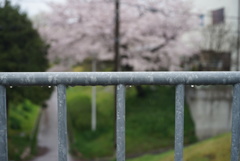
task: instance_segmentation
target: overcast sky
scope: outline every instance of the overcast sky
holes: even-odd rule
[[[18,4],[20,6],[21,10],[25,12],[30,16],[36,15],[37,14],[41,12],[42,11],[49,11],[49,9],[47,3],[48,2],[57,2],[62,3],[66,0],[9,0],[13,3],[11,4]],[[2,1],[6,1],[4,0],[0,0],[0,2]]]
[[[213,9],[217,9],[223,7],[224,7],[226,12],[227,12],[227,16],[235,16],[236,18],[237,14],[238,0],[192,0],[196,8],[196,12],[197,11],[204,13],[208,12]],[[10,0],[13,4],[17,4],[20,5],[22,11],[25,11],[30,17],[42,11],[48,11],[49,9],[47,5],[47,2],[51,1],[52,2],[57,2],[62,3],[66,0]],[[3,2],[5,0],[0,0],[0,2]]]

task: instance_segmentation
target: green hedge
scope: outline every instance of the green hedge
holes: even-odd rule
[[[39,106],[35,105],[28,100],[25,100],[24,102],[15,106],[15,105],[11,104],[9,105],[8,126],[8,145],[9,151],[8,149],[9,155],[9,159],[12,160],[21,160],[20,156],[21,156],[24,151],[27,147],[32,148],[32,143],[34,140],[34,130],[39,113],[40,109]]]

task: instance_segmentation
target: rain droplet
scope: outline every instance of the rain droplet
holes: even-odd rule
[[[48,86],[48,88],[51,88],[51,86]]]
[[[194,88],[194,85],[191,85],[192,88]]]
[[[13,88],[13,86],[10,86],[10,88]]]

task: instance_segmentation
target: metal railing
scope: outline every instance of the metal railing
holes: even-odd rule
[[[67,161],[67,130],[66,107],[66,86],[75,86],[80,85],[80,86],[111,85],[117,85],[116,133],[117,151],[116,157],[118,161],[125,161],[125,85],[176,85],[175,112],[175,161],[183,161],[183,141],[184,119],[184,85],[233,85],[232,122],[232,132],[231,155],[231,161],[238,161],[239,157],[240,115],[240,72],[80,72],[82,73],[74,72],[47,72],[43,73],[39,73],[0,73],[0,161],[8,161],[7,130],[6,103],[6,86],[57,86],[58,108],[58,161]]]

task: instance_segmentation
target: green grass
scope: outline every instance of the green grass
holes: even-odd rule
[[[174,139],[175,109],[174,111],[175,101],[175,91],[174,87],[166,86],[144,86],[145,93],[145,97],[137,97],[137,92],[135,87],[127,88],[126,99],[126,149],[127,155],[136,155],[158,149],[168,149],[173,147]],[[79,87],[69,88],[67,92],[68,114],[68,121],[70,129],[71,143],[71,150],[80,157],[87,158],[97,158],[114,156],[114,98],[113,87],[106,86],[108,87],[97,87],[97,130],[94,132],[91,131],[91,87]],[[185,108],[185,144],[193,143],[196,139],[194,133],[194,126],[190,116],[188,108]]]
[[[32,147],[33,135],[32,137],[34,126],[35,128],[36,120],[37,120],[40,108],[29,101],[25,100],[22,104],[15,106],[11,103],[9,107],[8,124],[8,145],[9,159],[12,160],[21,160],[20,156],[27,147]]]
[[[194,144],[185,148],[184,151],[184,161],[225,161],[230,160],[230,146],[231,136],[228,132],[228,134],[224,134],[207,140]],[[128,161],[173,161],[174,159],[174,151],[170,151],[165,153],[157,155],[145,155],[141,157],[133,159],[129,159]]]
[[[96,154],[100,157],[108,156],[111,155],[113,147],[114,147],[113,143],[113,139],[114,133],[109,129],[113,129],[114,122],[113,119],[114,118],[113,113],[113,91],[112,87],[98,87],[97,100],[97,128],[96,132],[91,132],[91,103],[90,105],[91,99],[90,97],[91,93],[91,87],[76,87],[68,89],[67,97],[68,105],[68,121],[70,129],[70,136],[73,136],[73,143],[71,147],[74,151],[79,151],[86,156],[92,156],[92,154]]]

